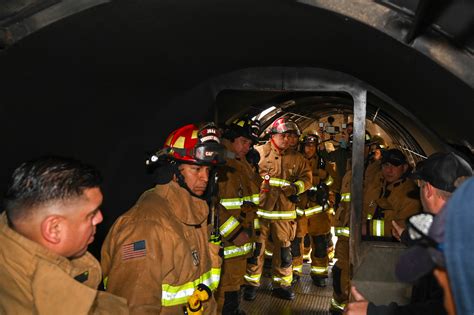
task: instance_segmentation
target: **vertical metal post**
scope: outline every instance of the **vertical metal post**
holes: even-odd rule
[[[367,90],[358,90],[351,92],[354,102],[353,136],[352,153],[352,169],[351,192],[351,205],[350,228],[350,252],[351,262],[355,269],[359,265],[360,257],[361,229],[362,216],[363,194],[364,153],[365,139],[365,124],[366,114]]]

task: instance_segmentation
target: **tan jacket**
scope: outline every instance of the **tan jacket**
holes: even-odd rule
[[[350,218],[351,204],[351,190],[352,174],[352,170],[348,169],[346,172],[342,180],[341,191],[341,200],[338,208],[336,212],[334,220],[335,232],[336,236],[344,236],[349,237]]]
[[[324,208],[316,202],[309,200],[307,197],[308,190],[302,194],[302,200],[304,200],[304,212],[305,216],[309,218],[309,225],[310,231],[312,235],[319,235],[327,233],[330,229],[329,207],[327,204]],[[322,182],[326,182],[329,177],[328,171],[325,169],[320,169],[318,163],[318,155],[310,159],[306,159],[309,165],[312,172],[312,187],[309,189],[316,189],[316,186]],[[297,211],[299,215],[302,214],[301,211]]]
[[[0,218],[0,314],[79,314],[129,314],[126,300],[105,292],[101,292],[96,290],[101,280],[102,275],[99,262],[88,252],[80,258],[70,260],[64,257],[59,256],[38,244],[24,237],[8,227],[5,212]]]
[[[230,259],[245,256],[251,256],[253,247],[253,237],[244,243],[240,241],[243,237],[239,237],[239,233],[245,233],[251,237],[253,236],[254,226],[254,220],[256,217],[256,207],[251,208],[245,205],[252,203],[258,206],[259,202],[259,191],[262,180],[247,161],[234,158],[226,158],[226,164],[218,168],[218,180],[220,205],[222,205],[220,215],[220,230],[223,237],[224,245],[224,259]],[[225,139],[222,142],[231,153],[231,142]]]
[[[409,217],[419,212],[422,208],[418,195],[415,183],[411,179],[403,178],[391,184],[386,184],[382,177],[371,185],[367,185],[364,194],[364,206],[362,219],[365,220],[374,216],[377,206],[383,209],[383,226],[379,226],[383,233],[383,237],[391,237],[392,224],[391,223],[392,220],[401,226],[405,228],[405,220]],[[371,231],[375,228],[372,221]],[[372,231],[371,235],[376,236],[381,235],[375,235]]]
[[[290,201],[288,197],[295,194],[301,194],[312,186],[312,174],[310,166],[301,154],[292,150],[280,152],[274,147],[270,140],[264,145],[256,148],[260,154],[259,170],[262,177],[269,176],[271,181],[263,181],[260,195],[259,216],[269,219],[296,219],[295,204]]]
[[[107,279],[106,291],[128,298],[133,314],[182,314],[183,307],[198,284],[202,282],[213,290],[217,287],[221,270],[211,267],[211,258],[207,220],[209,211],[206,201],[193,197],[174,181],[164,185],[158,185],[142,194],[136,204],[128,211],[117,219],[107,236],[102,248],[102,263],[104,274]],[[204,303],[205,310],[204,314],[215,314],[216,306],[214,298]]]

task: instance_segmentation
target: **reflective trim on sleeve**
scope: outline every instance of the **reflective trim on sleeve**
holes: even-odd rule
[[[285,211],[271,211],[260,209],[256,212],[258,216],[266,219],[278,220],[285,219],[287,220],[296,218],[296,212],[295,210]]]
[[[202,275],[197,279],[191,282],[176,286],[168,284],[162,284],[162,295],[161,304],[164,306],[171,306],[183,304],[187,303],[188,299],[194,292],[196,287],[201,283],[207,285],[211,290],[215,290],[218,286],[220,278],[220,268],[213,268]]]
[[[384,237],[384,220],[380,220],[374,219],[372,221],[372,235],[375,236],[380,237]]]
[[[341,202],[350,202],[351,200],[351,193],[345,193],[341,194]]]
[[[292,286],[291,285],[291,283],[293,278],[293,274],[291,272],[289,276],[279,277],[273,276],[273,281],[279,284],[284,287]]]
[[[242,199],[240,198],[224,198],[220,200],[220,204],[226,208],[227,210],[238,209],[241,207],[242,203]]]
[[[307,209],[304,210],[306,216],[309,217],[318,213],[324,212],[323,211],[323,207],[321,206],[314,206],[316,207],[311,207]]]
[[[251,283],[256,284],[258,285],[260,282],[261,274],[257,274],[253,275],[246,274],[245,276],[244,274],[244,278],[247,282]]]
[[[259,194],[252,194],[254,195],[245,196],[241,199],[243,199],[243,201],[253,202],[255,205],[259,205]]]
[[[334,179],[329,175],[328,177],[324,182],[327,186],[331,186],[334,182]]]
[[[349,237],[350,235],[350,231],[349,227],[335,227],[335,235],[338,236],[344,236]]]
[[[311,187],[307,190],[316,191],[318,190],[317,186],[313,186]]]
[[[291,184],[291,182],[284,179],[278,178],[273,178],[273,177],[269,179],[269,182],[270,186],[277,187],[281,187],[290,186]]]
[[[300,194],[304,192],[305,190],[305,186],[303,181],[301,180],[299,180],[293,183],[297,186],[297,194]]]
[[[296,209],[297,216],[303,216],[305,214],[305,210],[302,209],[298,207]]]
[[[220,233],[223,237],[227,237],[229,235],[238,227],[240,223],[239,222],[235,217],[232,216],[228,218],[227,221],[220,226]]]
[[[224,257],[225,259],[229,259],[231,258],[245,255],[249,253],[253,250],[253,247],[254,243],[247,243],[241,246],[229,246],[224,248]]]
[[[264,252],[265,256],[272,257],[273,256],[273,252],[267,249],[265,249]]]
[[[259,203],[259,194],[255,194],[251,195],[245,196],[241,198],[224,198],[220,199],[220,204],[229,210],[238,209],[241,207],[241,206],[245,201],[254,203],[256,205],[260,204]]]
[[[325,267],[311,266],[311,274],[316,275],[322,275],[327,276],[328,274],[328,267]]]

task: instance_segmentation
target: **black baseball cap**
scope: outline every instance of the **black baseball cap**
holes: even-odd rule
[[[455,183],[458,178],[463,177],[468,177],[473,175],[472,169],[468,162],[454,152],[447,153],[439,152],[431,155],[425,160],[418,163],[414,172],[409,177],[413,179],[419,179],[428,182],[434,187],[447,192],[453,192],[456,188]]]
[[[382,164],[387,163],[389,163],[395,166],[399,166],[403,164],[407,164],[407,161],[405,156],[400,150],[396,149],[391,149],[382,152]]]

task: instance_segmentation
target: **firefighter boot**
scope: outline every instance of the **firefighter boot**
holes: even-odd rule
[[[243,298],[247,301],[252,301],[256,299],[257,291],[258,287],[254,286],[246,285],[244,287],[244,291]]]
[[[295,294],[292,289],[291,287],[280,287],[272,290],[272,294],[277,297],[281,299],[289,300],[293,300],[295,298]]]

